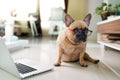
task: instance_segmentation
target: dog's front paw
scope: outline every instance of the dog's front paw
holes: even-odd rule
[[[88,67],[88,65],[84,63],[81,64],[80,62],[80,66],[84,67]]]
[[[60,63],[55,63],[54,66],[60,66]]]
[[[80,65],[83,67],[88,67],[88,65]]]
[[[95,64],[99,63],[99,60],[95,60],[94,63]]]

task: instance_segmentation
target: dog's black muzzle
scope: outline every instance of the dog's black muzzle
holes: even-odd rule
[[[75,33],[76,37],[75,42],[80,42],[81,41],[85,42],[87,39],[88,28],[80,29],[76,28],[72,31]]]

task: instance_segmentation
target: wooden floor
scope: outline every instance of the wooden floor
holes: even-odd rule
[[[94,64],[89,62],[85,62],[88,64],[88,67],[84,68],[80,66],[78,62],[71,63],[67,63],[63,62],[62,63],[60,67],[54,67],[53,71],[52,71],[45,73],[30,77],[24,80],[120,80],[120,51],[118,51],[108,48],[107,49],[105,52],[106,53],[101,53],[100,45],[96,43],[90,42],[88,42],[87,47],[87,52],[93,57],[101,60],[99,64]],[[50,37],[44,37],[40,38],[26,38],[29,40],[29,44],[23,49],[21,49],[11,52],[12,56],[15,60],[17,59],[26,58],[34,60],[44,64],[51,65],[53,65],[56,59],[56,38]],[[104,56],[101,56],[101,54],[104,54]],[[38,77],[39,76],[41,77]]]

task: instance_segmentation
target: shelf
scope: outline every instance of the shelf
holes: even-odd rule
[[[117,16],[117,17],[110,19],[102,21],[97,23],[97,30],[98,34],[97,38],[98,36],[97,42],[101,44],[115,49],[120,50],[120,43],[117,44],[116,41],[112,42],[108,40],[109,41],[104,41],[104,38],[102,38],[103,35],[106,34],[104,35],[116,34],[119,39],[120,35],[120,16]],[[108,37],[105,38],[108,39]],[[112,37],[114,37],[113,35]]]
[[[117,17],[106,20],[102,21],[97,23],[97,25],[99,25],[111,22],[115,21],[120,19],[120,16],[117,16]]]
[[[120,44],[118,43],[113,43],[105,41],[100,41],[100,40],[96,42],[100,43],[102,45],[115,49],[120,51]]]
[[[97,32],[100,33],[109,33],[120,34],[120,16],[109,20],[102,21],[97,23]]]

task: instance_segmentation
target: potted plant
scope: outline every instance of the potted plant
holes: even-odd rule
[[[96,14],[101,15],[102,20],[106,20],[108,16],[112,15],[114,11],[113,12],[112,5],[113,4],[108,4],[104,2],[102,2],[102,3],[98,8],[97,6],[95,10]]]

